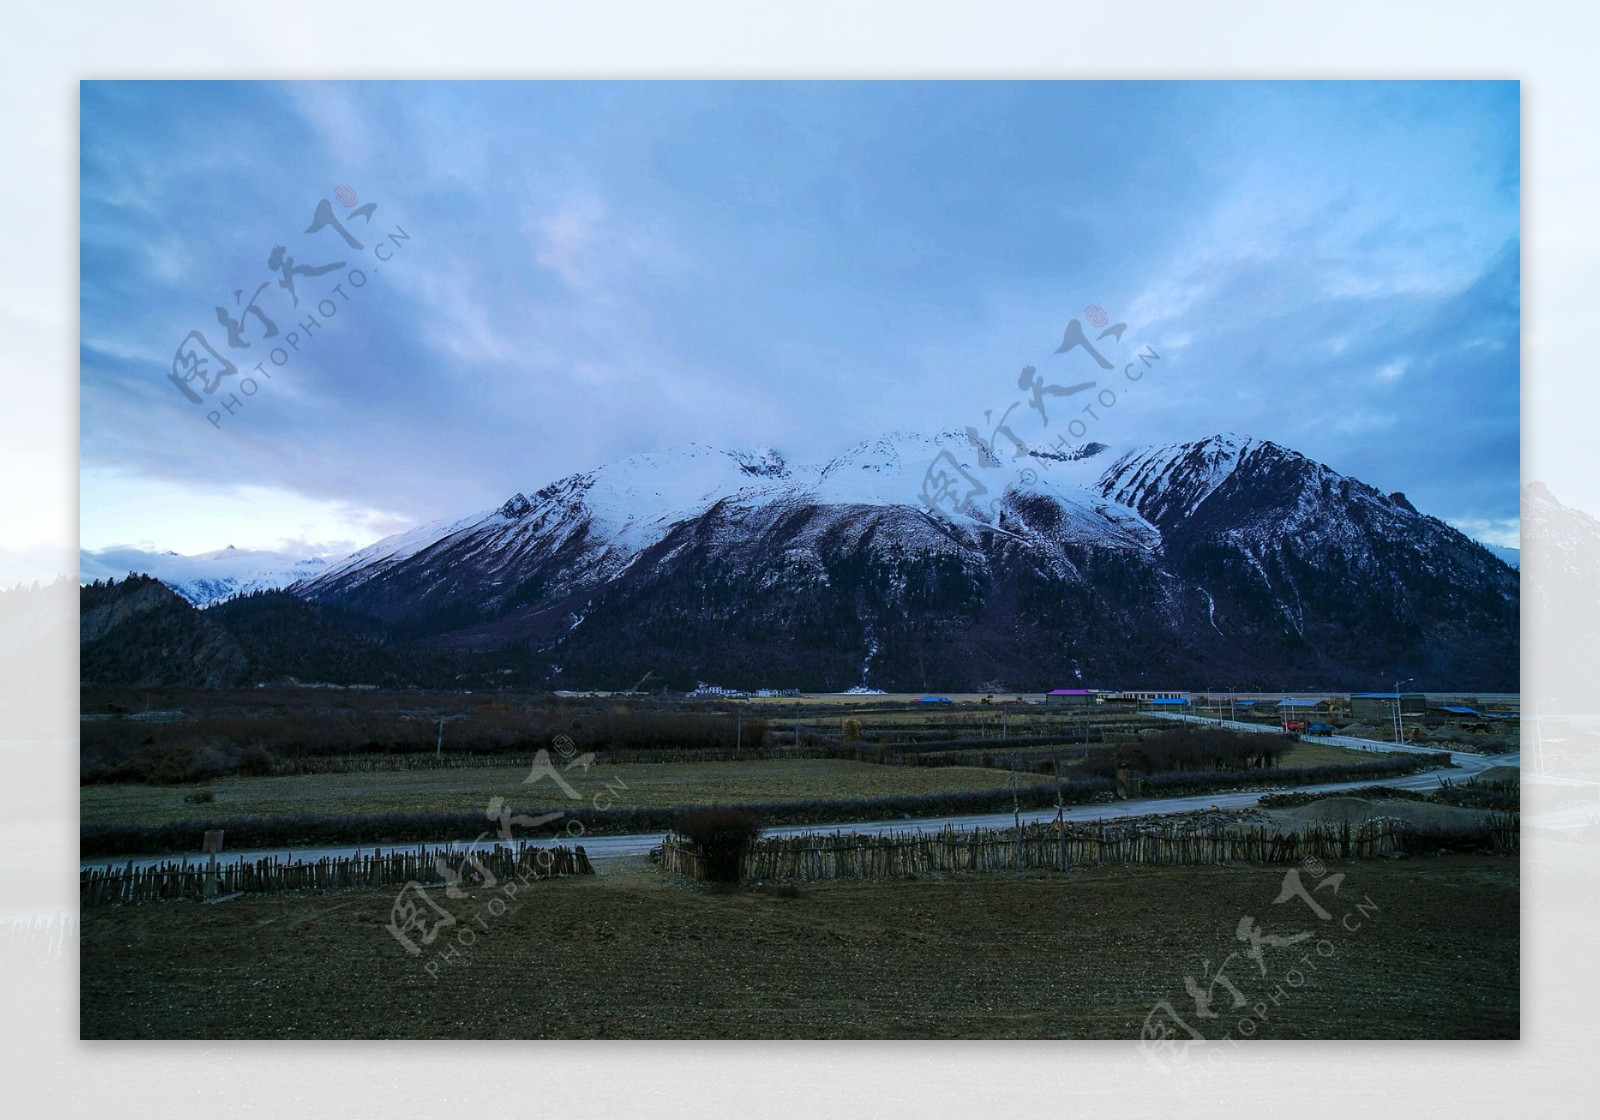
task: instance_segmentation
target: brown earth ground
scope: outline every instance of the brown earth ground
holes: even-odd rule
[[[1284,867],[1099,868],[1060,874],[995,874],[893,883],[838,883],[804,887],[796,899],[763,889],[717,894],[667,877],[640,858],[611,864],[598,877],[526,885],[502,911],[500,887],[454,902],[429,892],[460,918],[420,957],[409,957],[387,932],[393,893],[243,899],[220,905],[166,903],[86,911],[81,922],[81,1033],[86,1038],[1136,1038],[1148,1012],[1163,999],[1211,1038],[1517,1038],[1519,1033],[1519,875],[1514,858],[1440,856],[1329,866],[1346,879],[1314,896],[1331,916],[1323,922],[1296,898],[1274,906],[1285,879]],[[1184,977],[1245,948],[1235,934],[1244,916],[1277,937],[1315,930],[1312,941],[1265,950],[1266,976],[1241,955],[1226,970],[1251,1005],[1235,1011],[1219,985],[1219,1019],[1201,1023],[1184,991]],[[468,939],[459,960],[440,961],[437,951]]]

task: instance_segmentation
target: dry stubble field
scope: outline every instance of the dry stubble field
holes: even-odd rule
[[[569,808],[559,788],[547,780],[524,786],[531,769],[525,764],[506,767],[401,771],[222,779],[196,786],[99,785],[80,788],[80,811],[83,822],[156,823],[175,820],[300,813],[370,813],[431,810],[478,812],[497,795],[522,808]],[[580,791],[596,793],[608,783],[624,782],[607,800],[618,806],[687,806],[714,803],[755,803],[807,798],[839,798],[1009,788],[1010,772],[974,767],[890,767],[844,760],[808,759],[694,763],[663,763],[590,766],[587,775],[569,774],[569,781]],[[205,804],[187,804],[183,798],[199,789],[210,791],[216,800]],[[1028,773],[1019,777],[1024,783],[1054,780]]]
[[[172,903],[88,911],[81,922],[81,1031],[84,1038],[1132,1038],[1157,1000],[1185,1010],[1184,976],[1245,947],[1234,938],[1241,916],[1280,936],[1316,927],[1333,951],[1252,1025],[1257,1038],[1516,1038],[1519,1032],[1518,865],[1513,858],[1444,856],[1345,864],[1339,893],[1319,893],[1332,918],[1320,923],[1298,902],[1274,907],[1285,869],[1256,867],[1102,868],[1061,875],[996,874],[898,883],[841,883],[806,887],[797,899],[758,890],[716,895],[669,879],[641,860],[612,864],[601,877],[536,885],[479,931],[467,964],[443,964],[436,981],[388,936],[391,893],[259,898],[212,906]],[[1266,952],[1267,978],[1241,956],[1227,970],[1252,1003],[1265,999],[1313,943]],[[1365,897],[1375,905],[1352,932],[1334,928]],[[1205,1032],[1215,1037],[1238,1019],[1219,987],[1221,1018]]]
[[[85,823],[143,823],[302,813],[375,813],[405,811],[480,812],[492,797],[501,797],[521,808],[568,808],[558,788],[548,781],[523,786],[530,768],[526,763],[491,768],[387,771],[276,777],[234,777],[191,785],[89,785],[80,788],[80,818]],[[825,799],[1009,788],[1011,773],[994,768],[891,766],[831,759],[774,760],[755,759],[732,762],[660,763],[591,766],[586,776],[571,778],[579,789],[592,793],[619,779],[627,785],[607,798],[616,806],[690,806],[717,803],[758,803],[796,799]],[[1285,754],[1282,766],[1294,767],[1370,760],[1373,756],[1326,745],[1302,743]],[[1028,772],[1017,775],[1022,784],[1051,783],[1050,776]],[[203,789],[215,797],[210,803],[186,803],[185,797]]]

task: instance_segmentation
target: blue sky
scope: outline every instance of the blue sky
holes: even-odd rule
[[[1510,83],[111,83],[82,85],[82,544],[199,551],[230,545],[304,552],[345,550],[421,521],[471,512],[608,460],[688,442],[779,449],[794,460],[823,460],[883,430],[964,428],[1017,399],[1017,369],[1050,363],[1066,322],[1094,303],[1162,356],[1159,369],[1095,421],[1088,437],[1120,447],[1231,431],[1279,441],[1496,543],[1516,543],[1519,448],[1519,89]],[[178,344],[193,329],[241,370],[197,407],[168,378]],[[232,348],[214,308],[238,309],[265,282],[258,304],[280,335],[247,316]],[[303,268],[344,263],[324,275],[296,274],[297,308],[267,262],[279,245]],[[260,362],[269,373],[230,415],[206,419]],[[322,198],[361,249],[328,228],[305,233]]]

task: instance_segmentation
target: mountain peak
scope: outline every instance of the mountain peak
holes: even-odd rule
[[[533,505],[523,493],[518,492],[501,506],[498,511],[500,515],[510,520],[521,518],[531,511]]]
[[[773,478],[785,477],[788,473],[788,466],[783,455],[772,448],[763,448],[749,452],[731,452],[732,456],[739,465],[742,472],[755,477]]]

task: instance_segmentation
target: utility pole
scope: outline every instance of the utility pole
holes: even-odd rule
[[[736,739],[735,758],[737,761],[742,745],[742,707],[736,709]]]
[[[1404,745],[1403,728],[1402,705],[1400,688],[1402,684],[1412,683],[1415,678],[1408,678],[1403,681],[1395,680],[1394,706],[1394,722],[1395,744]]]
[[[1064,832],[1064,803],[1060,756],[1054,756],[1053,765],[1057,787],[1058,803],[1057,829],[1058,835],[1058,866],[1064,873],[1067,869],[1066,843]]]
[[[1013,757],[1011,765],[1011,790],[1013,798],[1013,811],[1016,842],[1015,869],[1019,871],[1023,868],[1023,841],[1018,798],[1017,769],[1017,759]]]
[[[440,761],[442,754],[442,741],[444,732],[445,718],[441,717],[439,721],[436,742],[436,761]]]

